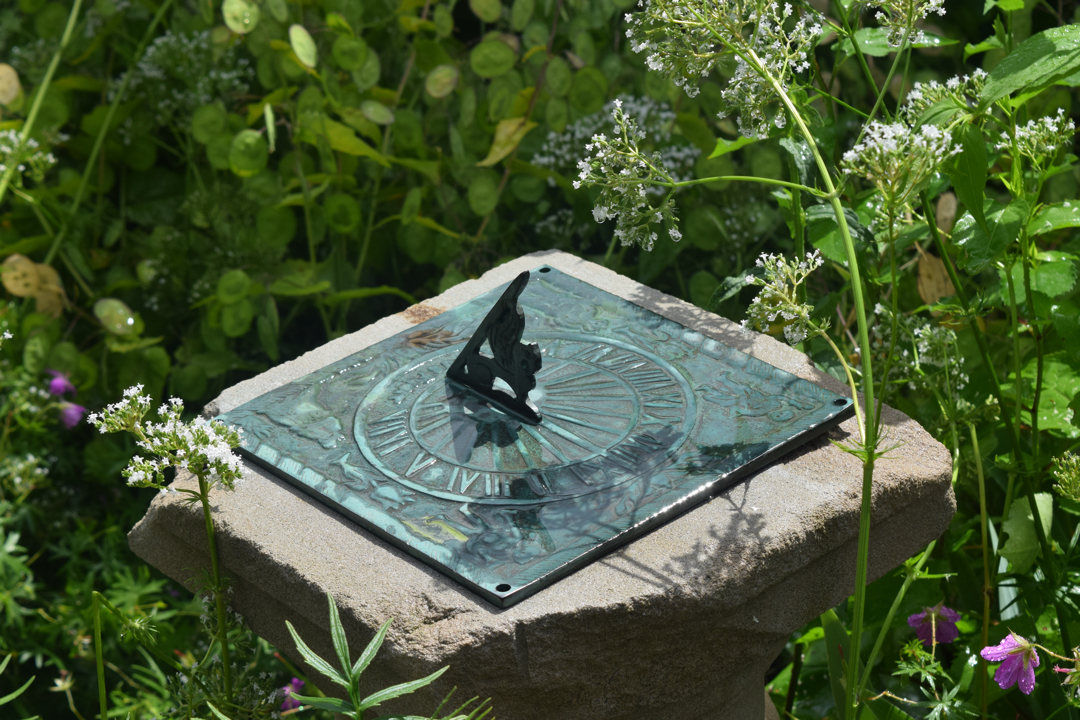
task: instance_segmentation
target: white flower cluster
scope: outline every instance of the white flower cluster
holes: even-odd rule
[[[1063,108],[1059,108],[1056,116],[1045,116],[1036,120],[1030,120],[1024,125],[1015,127],[1015,151],[1028,158],[1038,167],[1042,167],[1045,162],[1053,160],[1059,149],[1071,147],[1073,137],[1076,131],[1074,121],[1066,116]],[[998,150],[1013,151],[1013,147],[1006,137],[997,146]]]
[[[859,5],[880,8],[875,17],[880,26],[888,30],[888,43],[895,48],[899,48],[904,41],[905,36],[910,34],[909,42],[914,43],[922,40],[922,32],[914,28],[915,24],[934,12],[941,16],[945,15],[944,0],[860,0]]]
[[[196,109],[217,100],[230,100],[247,94],[254,75],[250,62],[238,56],[234,46],[222,51],[213,47],[209,31],[193,33],[177,33],[170,30],[156,38],[147,49],[143,57],[133,70],[127,93],[129,99],[142,99],[146,106],[154,109],[157,123],[187,122]],[[109,99],[112,100],[121,83],[115,80],[110,88]]]
[[[892,310],[879,302],[873,310],[879,321],[870,329],[876,362],[882,363],[890,350],[897,353],[893,360],[888,378],[895,383],[907,383],[910,389],[943,382],[950,382],[953,391],[963,390],[971,379],[963,370],[964,358],[958,351],[956,332],[920,317],[901,314],[897,319],[897,337],[895,347],[892,341]]]
[[[567,126],[562,133],[550,132],[544,143],[530,161],[535,165],[566,174],[576,165],[582,145],[595,135],[617,133],[617,127],[613,120],[616,103],[621,103],[624,115],[633,117],[655,151],[659,153],[664,168],[674,181],[679,182],[692,179],[694,165],[701,151],[680,136],[673,136],[671,131],[677,116],[666,103],[658,102],[647,96],[640,97],[620,95],[617,99],[609,102],[600,111],[584,117]],[[650,187],[645,191],[652,196],[662,195],[665,189],[658,187]]]
[[[0,461],[0,485],[5,491],[20,494],[31,490],[45,479],[49,472],[45,459],[29,453],[23,456],[10,455]]]
[[[828,327],[828,323],[816,324],[811,319],[812,306],[800,302],[797,298],[797,289],[813,271],[824,263],[818,250],[807,254],[806,259],[797,263],[791,263],[781,255],[763,254],[756,260],[756,265],[764,270],[764,277],[748,275],[744,278],[745,284],[760,286],[761,290],[751,303],[747,311],[748,317],[741,323],[744,329],[754,329],[769,333],[776,322],[782,324],[785,338],[792,345],[802,342],[809,336],[824,332]]]
[[[645,136],[634,120],[623,113],[621,101],[615,100],[612,114],[616,129],[610,140],[605,133],[595,134],[585,148],[589,155],[578,163],[579,179],[574,182],[574,187],[579,188],[583,185],[601,187],[601,192],[592,213],[597,222],[616,219],[615,235],[623,245],[638,244],[646,250],[651,250],[658,236],[650,225],[661,224],[666,220],[670,223],[669,235],[675,242],[681,238],[671,197],[674,190],[674,180],[664,166],[661,156],[655,152],[649,157],[639,149],[638,144]],[[647,187],[658,185],[672,188],[656,208],[647,201]]]
[[[984,86],[989,76],[987,72],[981,69],[976,69],[970,75],[954,76],[943,84],[933,80],[927,83],[916,82],[906,98],[900,112],[901,116],[906,123],[913,126],[918,125],[920,116],[929,108],[943,100],[952,100],[959,107],[970,109],[977,107]]]
[[[200,417],[190,422],[182,421],[183,402],[175,397],[156,411],[164,421],[160,423],[143,422],[143,417],[150,411],[151,397],[141,394],[144,386],[136,385],[126,390],[122,400],[109,406],[101,413],[92,413],[87,420],[102,432],[131,431],[139,438],[137,445],[153,457],[146,458],[136,454],[123,472],[131,486],[165,489],[164,469],[171,467],[186,469],[212,484],[232,488],[242,477],[242,461],[232,450],[240,444],[241,429],[233,430],[219,421],[208,421]]]
[[[57,162],[57,158],[50,152],[41,147],[35,139],[27,138],[25,143],[21,142],[20,133],[12,129],[0,130],[0,175],[7,172],[9,167],[14,167],[17,172],[13,177],[13,182],[21,188],[23,174],[28,172],[36,182],[41,182],[44,178],[46,172]]]
[[[915,130],[903,123],[887,124],[872,122],[858,144],[844,154],[841,166],[846,174],[860,176],[878,188],[884,201],[881,211],[895,214],[909,203],[921,187],[947,159],[961,149],[953,144],[951,136],[936,125],[926,124]]]
[[[757,0],[685,0],[681,2],[666,0],[644,0],[644,12],[625,15],[631,26],[626,32],[634,52],[648,52],[646,63],[649,69],[667,74],[692,98],[698,94],[697,82],[710,71],[722,54],[733,53],[736,58],[736,70],[723,94],[729,109],[718,114],[722,118],[737,111],[740,132],[748,138],[767,135],[770,113],[777,128],[786,123],[785,110],[773,107],[779,100],[776,87],[790,87],[794,75],[809,70],[813,45],[823,31],[818,15],[808,10],[793,22],[794,10],[790,2],[761,2]]]

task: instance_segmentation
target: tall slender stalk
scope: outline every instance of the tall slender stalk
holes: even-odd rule
[[[68,216],[60,230],[55,236],[43,263],[50,265],[69,229],[71,220],[81,204],[87,188],[91,172],[95,169],[95,163],[103,145],[114,116],[126,92],[132,74],[129,70],[125,76],[115,97],[108,110],[102,126],[97,135],[85,168],[78,188],[68,212]],[[141,59],[146,47],[171,4],[174,0],[164,0],[142,37],[129,66],[133,68]],[[82,1],[76,0],[76,6]]]
[[[990,574],[990,546],[985,484],[981,455],[978,442],[978,437],[974,425],[969,425],[978,481],[980,512],[980,523],[982,542],[983,568],[984,579],[983,584],[983,615],[981,639],[981,643],[984,648],[989,644],[990,607],[993,590]],[[980,674],[981,682],[980,705],[983,716],[987,715],[988,704],[987,661],[980,656]]]
[[[199,498],[203,511],[206,527],[206,533],[212,568],[212,591],[214,598],[217,620],[218,640],[220,645],[223,674],[226,697],[231,704],[233,698],[232,687],[230,655],[227,632],[225,600],[225,589],[222,582],[219,559],[215,536],[215,530],[209,500],[209,492],[210,486],[207,480],[199,476]]]
[[[34,128],[39,111],[60,62],[63,53],[69,41],[81,9],[82,0],[74,0],[60,43],[51,60],[45,75],[35,94],[34,101],[20,132],[19,145],[24,146]],[[13,177],[17,169],[17,163],[10,163],[0,180],[0,202],[1,204]]]

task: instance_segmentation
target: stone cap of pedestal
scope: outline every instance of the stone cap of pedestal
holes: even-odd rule
[[[234,603],[258,633],[294,655],[283,621],[289,619],[317,650],[330,651],[325,592],[336,596],[355,654],[387,618],[396,618],[369,687],[414,678],[447,664],[452,668],[425,702],[456,684],[465,695],[493,696],[499,717],[651,718],[648,708],[695,718],[724,707],[738,717],[737,707],[761,708],[761,677],[791,632],[853,592],[862,474],[861,462],[829,441],[858,437],[854,418],[817,439],[691,511],[510,608],[499,609],[255,466],[236,490],[213,495],[222,563],[235,588]],[[485,293],[524,271],[547,264],[794,374],[847,396],[847,386],[815,368],[805,355],[781,343],[572,255],[551,251],[525,256],[226,390],[204,412],[214,416]],[[882,576],[943,532],[955,511],[949,452],[914,421],[892,408],[883,408],[887,445],[896,447],[878,461],[874,476],[870,576]],[[162,495],[129,535],[132,548],[144,559],[186,585],[207,562],[202,515],[175,495]]]

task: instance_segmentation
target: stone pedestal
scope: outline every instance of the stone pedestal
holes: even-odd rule
[[[316,652],[333,659],[324,593],[336,596],[354,658],[385,619],[395,618],[382,651],[366,674],[366,691],[421,677],[447,664],[451,668],[433,687],[381,708],[386,712],[430,713],[450,687],[459,687],[455,698],[490,697],[497,716],[514,720],[609,720],[661,718],[748,720],[766,718],[763,675],[792,632],[853,592],[862,465],[821,437],[682,516],[510,608],[500,610],[255,466],[236,490],[213,496],[221,560],[234,588],[233,604],[255,631],[300,663],[284,622],[288,618]],[[547,252],[526,256],[229,389],[205,409],[208,416],[216,415],[471,299],[538,265],[550,265],[783,369],[844,394],[847,387],[815,369],[804,355],[766,336],[744,332],[736,324],[567,254]],[[883,413],[893,451],[877,465],[873,496],[870,577],[880,577],[943,533],[955,509],[948,452],[911,419],[887,407]],[[158,497],[128,538],[137,555],[190,588],[198,570],[209,565],[201,513],[174,495]],[[835,440],[858,433],[853,418],[828,435]]]

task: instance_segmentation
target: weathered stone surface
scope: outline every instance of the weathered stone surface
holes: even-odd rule
[[[456,698],[491,697],[498,717],[516,719],[764,718],[766,710],[762,691],[763,675],[793,631],[853,591],[861,479],[860,461],[820,438],[677,519],[509,609],[500,610],[256,467],[235,491],[214,494],[221,561],[235,588],[234,604],[256,632],[299,661],[284,624],[288,618],[316,651],[331,658],[325,592],[336,598],[355,655],[387,617],[395,619],[382,653],[367,673],[367,690],[426,675],[445,664],[451,668],[431,690],[384,709],[429,712],[452,686],[459,686]],[[844,394],[847,387],[813,368],[806,356],[766,336],[743,332],[737,325],[573,256],[551,251],[526,256],[229,389],[205,409],[213,416],[490,290],[523,271],[546,263],[793,373]],[[873,499],[870,576],[880,577],[943,532],[955,509],[948,452],[911,419],[886,407],[889,442],[898,446],[876,469]],[[132,548],[145,560],[189,587],[198,568],[209,566],[201,515],[174,496],[161,496],[129,536]],[[852,418],[829,436],[837,440],[858,431]]]

